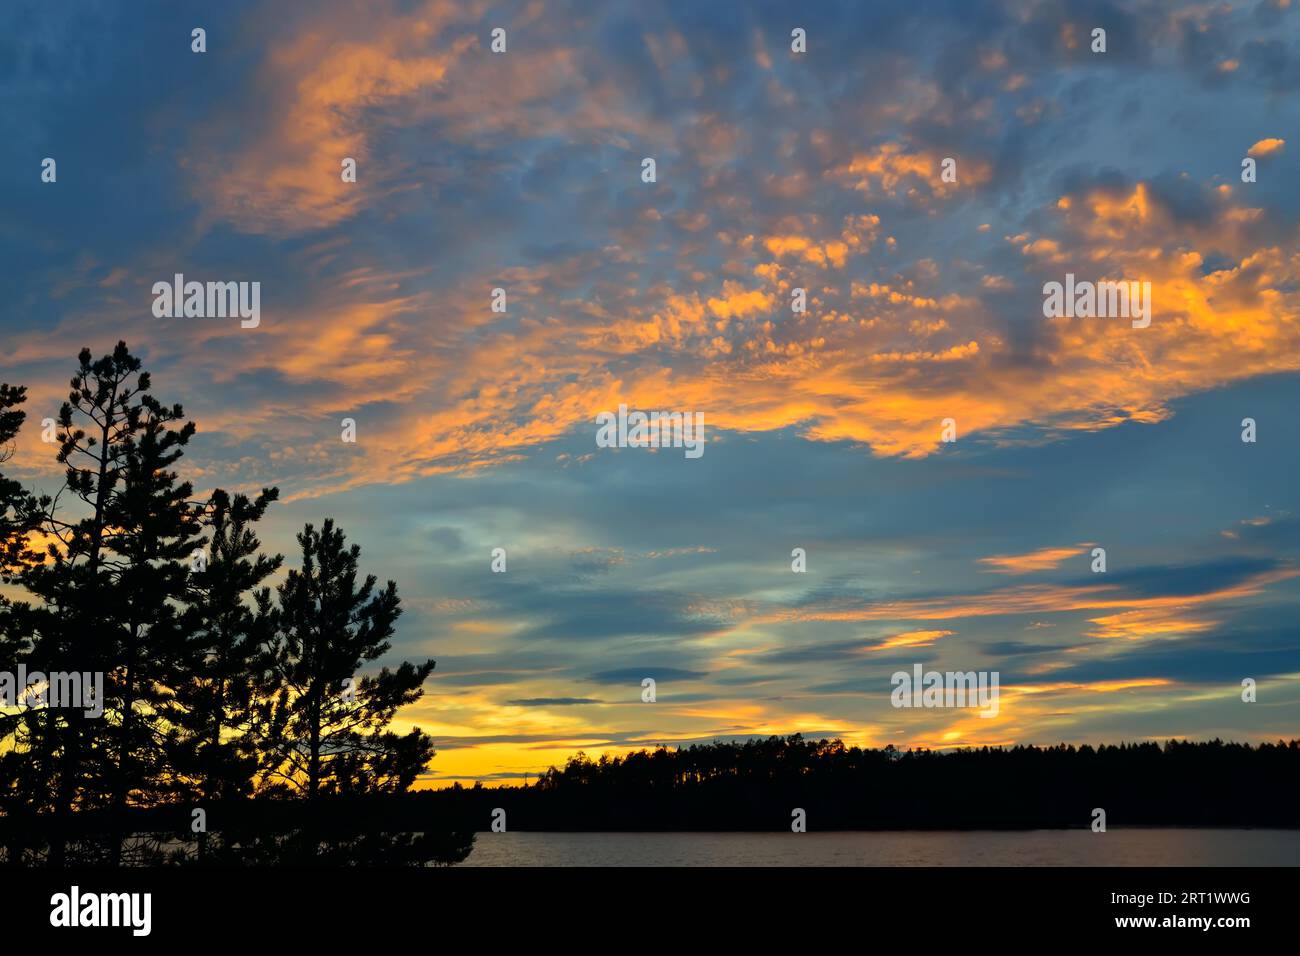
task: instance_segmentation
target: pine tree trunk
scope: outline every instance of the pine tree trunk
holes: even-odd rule
[[[80,775],[80,745],[82,713],[69,710],[54,812],[57,823],[54,837],[51,844],[49,862],[52,867],[63,867],[66,863],[66,836],[65,827],[69,820]],[[98,574],[107,496],[107,479],[111,432],[117,422],[113,414],[117,399],[117,383],[112,388],[108,407],[101,428],[99,448],[99,465],[94,516],[91,528],[88,562],[88,584],[82,607],[87,608],[95,607],[99,589]],[[74,626],[84,622],[73,622]]]

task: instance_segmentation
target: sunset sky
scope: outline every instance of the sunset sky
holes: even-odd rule
[[[38,422],[56,414],[81,346],[103,355],[121,338],[147,363],[158,398],[182,402],[199,427],[183,469],[197,490],[281,488],[261,536],[294,565],[294,530],[332,515],[363,550],[363,570],[397,581],[405,608],[388,662],[434,656],[425,698],[398,719],[433,734],[439,751],[421,785],[519,780],[571,755],[793,732],[896,747],[1297,736],[1300,704],[1300,2],[1124,2],[503,2],[4,4],[0,22],[0,380],[29,386],[28,422],[7,472],[51,491],[61,474]],[[1000,672],[1000,713],[891,708],[890,674],[924,668]],[[179,273],[191,280],[261,282],[261,325],[245,330],[237,318],[155,319],[152,286]],[[595,417],[617,407],[704,413],[705,451],[597,448]],[[1151,282],[1154,318],[1044,318],[1042,285],[1066,277]],[[341,419],[357,421],[357,444],[340,441]],[[492,28],[507,30],[507,52],[490,52]],[[807,289],[807,313],[790,311],[792,289]],[[340,181],[343,158],[357,159],[357,183]],[[807,53],[790,52],[792,28],[806,30]],[[192,28],[206,29],[207,53],[191,52]],[[806,549],[807,573],[791,571],[791,549]],[[43,158],[57,160],[57,183],[41,182]],[[1106,53],[1090,52],[1093,28],[1106,29]],[[642,678],[657,680],[657,701],[641,702]],[[1258,681],[1258,702],[1240,700],[1245,677]],[[956,420],[957,442],[940,443],[943,419]],[[1092,573],[1093,548],[1106,548],[1107,572]],[[642,182],[642,158],[656,159],[657,182]],[[957,183],[940,180],[943,159],[956,159]],[[506,289],[507,313],[490,310],[495,287]],[[507,550],[507,572],[489,569],[496,547]],[[1257,421],[1258,441],[1240,440],[1245,417]]]

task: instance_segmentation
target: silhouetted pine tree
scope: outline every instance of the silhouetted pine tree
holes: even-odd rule
[[[419,699],[433,660],[362,676],[350,693],[345,682],[387,652],[400,609],[395,583],[377,591],[373,575],[358,583],[358,551],[330,521],[299,534],[304,560],[278,590],[278,607],[266,583],[283,559],[264,555],[253,527],[278,493],[267,488],[255,500],[217,490],[203,506],[190,501],[191,489],[173,470],[195,430],[178,405],[165,407],[150,395],[150,377],[120,341],[112,354],[96,360],[83,349],[68,400],[59,411],[58,461],[66,467],[63,487],[54,498],[35,498],[0,474],[0,572],[24,586],[34,602],[0,601],[0,653],[35,670],[103,673],[102,719],[76,709],[49,707],[0,716],[0,840],[9,862],[31,862],[44,854],[51,865],[91,862],[161,862],[165,855],[140,837],[158,833],[157,845],[183,834],[179,818],[198,800],[220,805],[234,823],[222,829],[212,857],[221,862],[279,862],[305,856],[316,862],[393,863],[455,862],[467,855],[473,833],[391,828],[386,803],[406,792],[433,754],[431,738],[417,730],[401,736],[388,729],[398,708]],[[22,421],[23,389],[0,385],[0,464]],[[31,555],[26,544],[33,530],[49,537],[44,555]],[[287,796],[324,811],[304,815]]]
[[[10,865],[21,865],[40,844],[32,835],[31,819],[46,806],[46,788],[30,756],[32,713],[20,710],[0,712],[0,814],[11,824],[6,834],[4,861]],[[29,534],[39,526],[40,508],[49,503],[32,495],[20,483],[0,473],[0,583],[10,583],[34,560],[29,547]],[[32,637],[30,608],[23,602],[13,602],[0,592],[0,658],[6,669],[16,670],[19,664],[31,665]],[[26,417],[20,407],[26,399],[26,388],[0,383],[0,466],[14,455],[13,443]]]
[[[39,519],[38,500],[19,483],[0,472],[0,581],[8,582],[24,567],[30,558],[28,547],[28,533],[37,527]],[[0,466],[15,454],[12,445],[25,419],[26,413],[18,407],[26,401],[26,388],[0,382]],[[0,604],[5,601],[0,595]]]
[[[167,741],[170,786],[178,798],[207,811],[217,803],[251,796],[269,719],[271,644],[275,629],[271,591],[264,583],[282,565],[282,556],[261,554],[261,543],[252,526],[263,517],[269,504],[278,498],[278,489],[268,488],[254,499],[216,489],[204,508],[204,523],[211,536],[203,566],[191,574],[189,598],[194,628],[166,716],[171,729]],[[198,837],[199,855],[204,856],[208,841],[206,829]]]
[[[417,666],[405,661],[395,671],[384,666],[377,675],[358,676],[359,669],[386,654],[401,608],[394,581],[377,591],[374,575],[358,583],[359,546],[346,546],[344,533],[327,518],[319,532],[309,523],[297,537],[302,550],[302,568],[291,570],[278,591],[280,605],[275,655],[276,674],[281,684],[273,715],[276,760],[268,784],[302,794],[311,806],[326,797],[353,797],[406,791],[434,753],[431,739],[416,728],[403,737],[387,730],[398,708],[421,697],[423,683],[436,664],[430,659]],[[326,858],[326,844],[356,862],[357,858],[391,861],[389,852],[401,856],[404,846],[385,843],[378,832],[324,833],[313,830],[320,814],[310,814],[304,851],[318,859]]]
[[[56,509],[47,520],[47,530],[59,540],[50,546],[48,560],[24,574],[25,586],[41,600],[34,655],[49,669],[104,673],[103,718],[88,718],[77,710],[49,708],[45,713],[40,751],[53,785],[52,811],[65,821],[73,809],[105,808],[116,822],[104,851],[86,845],[82,850],[114,864],[123,861],[125,811],[132,803],[149,804],[164,793],[163,713],[183,662],[192,624],[183,611],[191,554],[199,544],[199,513],[187,502],[192,490],[170,470],[196,429],[177,404],[168,409],[148,394],[151,380],[121,341],[111,355],[92,361],[89,349],[82,349],[68,402],[60,409],[59,461],[67,466],[64,489],[54,500],[61,505],[65,493],[80,504],[81,516],[66,520]],[[51,864],[65,863],[65,841],[56,835],[51,846]]]
[[[274,713],[282,761],[272,775],[312,800],[324,795],[349,795],[406,790],[433,754],[431,740],[416,729],[404,738],[386,730],[398,708],[421,697],[423,682],[436,666],[431,659],[418,666],[408,663],[357,679],[361,667],[388,652],[395,622],[402,610],[394,581],[378,592],[373,574],[358,585],[358,545],[346,546],[344,533],[327,518],[319,532],[309,523],[297,537],[302,550],[302,568],[291,571],[279,589],[280,613],[275,652],[276,671],[281,687]],[[348,680],[356,681],[351,694],[346,693]]]

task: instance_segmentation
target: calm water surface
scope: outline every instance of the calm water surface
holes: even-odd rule
[[[1126,829],[1112,828],[1104,834],[1089,830],[1008,832],[980,831],[962,832],[714,833],[573,833],[531,832],[479,833],[465,866],[1055,866],[1300,866],[1300,830]]]

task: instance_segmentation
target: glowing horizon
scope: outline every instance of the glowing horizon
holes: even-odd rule
[[[260,535],[294,567],[294,530],[332,515],[362,551],[362,570],[397,582],[405,609],[387,662],[436,658],[424,699],[400,712],[395,730],[420,726],[439,746],[420,787],[520,781],[570,757],[771,734],[838,737],[853,746],[927,747],[1295,737],[1300,715],[1300,507],[1294,478],[1300,458],[1300,190],[1295,173],[1300,11],[1276,0],[1241,9],[1138,1],[1105,19],[1045,3],[822,5],[808,11],[739,3],[579,6],[393,1],[381,13],[330,0],[290,13],[262,2],[202,11],[208,52],[190,52],[190,11],[40,10],[41,30],[14,31],[7,165],[2,381],[29,387],[28,419],[6,472],[47,491],[62,474],[39,423],[58,410],[79,348],[103,355],[121,338],[146,362],[160,400],[182,402],[199,429],[181,468],[198,493],[280,487]],[[891,707],[890,674],[913,668],[1000,673],[1000,712]],[[703,414],[704,453],[598,445],[598,415],[621,408]],[[1044,315],[1044,287],[1066,278],[1151,283],[1150,326],[1112,316]],[[178,275],[200,282],[260,282],[260,317],[158,317],[151,288]],[[68,80],[49,56],[89,36]],[[1106,53],[1089,50],[1093,27],[1107,28]],[[508,29],[506,53],[489,49],[494,27]],[[57,159],[57,181],[41,182],[42,158]],[[807,52],[791,51],[793,27],[807,30]],[[1258,702],[1242,701],[1244,678],[1258,681]]]

